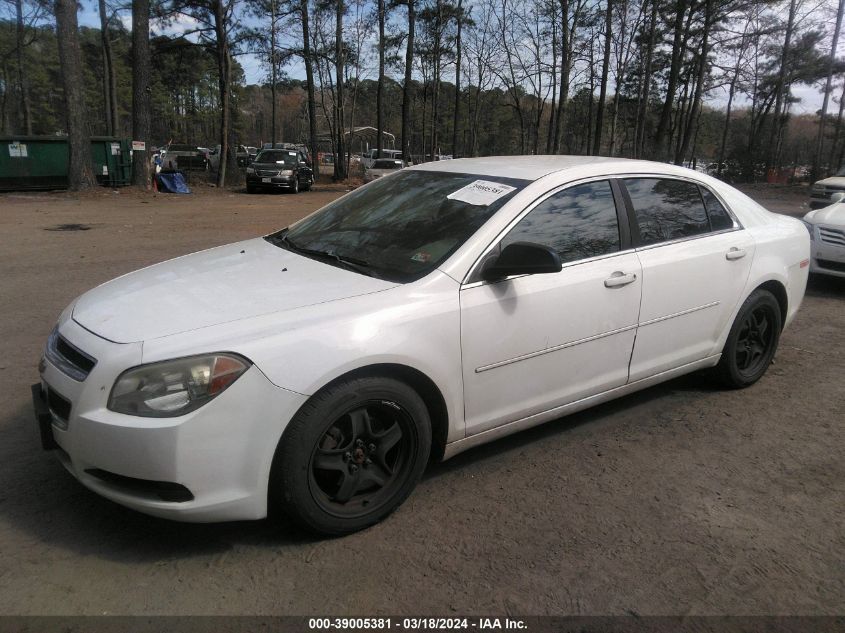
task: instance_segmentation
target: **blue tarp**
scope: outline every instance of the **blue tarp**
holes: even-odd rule
[[[162,172],[157,175],[158,183],[158,191],[165,193],[171,193],[190,194],[191,192],[187,185],[183,173],[175,171],[171,172]]]

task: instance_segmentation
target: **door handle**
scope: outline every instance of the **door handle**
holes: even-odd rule
[[[731,247],[725,256],[727,260],[731,261],[740,259],[746,256],[746,251],[747,250],[735,247]]]
[[[604,286],[607,288],[616,288],[624,286],[636,281],[637,277],[636,274],[626,274],[620,271],[616,271],[608,278],[604,282]]]

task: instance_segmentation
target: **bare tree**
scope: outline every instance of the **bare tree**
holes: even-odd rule
[[[110,36],[110,18],[105,0],[98,0],[99,13],[101,30],[101,43],[103,58],[103,90],[107,129],[107,135],[112,136],[118,134],[118,112],[116,75]]]
[[[133,150],[132,182],[137,187],[147,190],[150,186],[148,143],[151,139],[151,107],[149,27],[150,11],[149,0],[132,0],[132,138],[144,143],[144,150]]]
[[[606,0],[605,25],[604,36],[604,53],[603,58],[599,100],[597,106],[596,124],[592,154],[596,155],[600,154],[601,148],[603,121],[608,80],[611,48],[613,0]]]
[[[306,88],[307,92],[309,125],[309,151],[311,159],[311,164],[315,180],[319,178],[319,168],[316,109],[315,86],[314,72],[309,19],[309,0],[300,0],[299,8],[303,42],[302,51],[302,56],[306,74]]]
[[[406,0],[407,8],[407,25],[408,31],[406,44],[401,118],[402,157],[404,161],[411,163],[411,86],[414,56],[416,11],[415,0]]]
[[[816,142],[816,149],[814,155],[812,173],[814,179],[818,179],[821,175],[821,166],[824,138],[824,134],[826,119],[834,72],[837,48],[845,10],[845,0],[840,0],[837,12],[836,24],[832,38],[831,48],[829,56],[827,77],[824,92],[823,103],[819,119],[819,124]]]

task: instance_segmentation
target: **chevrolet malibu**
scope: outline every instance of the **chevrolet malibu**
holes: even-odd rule
[[[125,506],[160,517],[201,522],[262,518],[275,506],[309,529],[327,534],[346,534],[382,520],[410,494],[430,459],[444,459],[477,445],[693,371],[709,368],[730,388],[748,387],[762,377],[776,352],[780,334],[801,305],[809,270],[810,238],[801,221],[771,214],[737,190],[703,174],[668,165],[618,159],[575,157],[506,157],[430,163],[403,170],[359,188],[300,221],[270,235],[185,256],[120,277],[83,294],[64,310],[47,342],[33,396],[42,441],[86,487]]]

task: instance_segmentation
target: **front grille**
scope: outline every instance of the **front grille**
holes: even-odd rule
[[[82,351],[70,343],[58,333],[58,328],[54,328],[49,337],[45,354],[49,361],[61,371],[78,382],[84,381],[96,364],[96,359]]]
[[[845,263],[828,260],[818,259],[816,261],[819,267],[830,270],[838,272],[845,272]]]
[[[58,425],[66,430],[70,416],[72,406],[70,401],[51,388],[47,386],[47,403],[50,411],[53,415]]]
[[[258,176],[267,177],[271,177],[280,175],[278,170],[257,170],[256,172]]]
[[[839,246],[845,246],[845,231],[828,227],[820,226],[819,231],[820,240],[827,243]]]
[[[130,477],[99,469],[86,469],[86,473],[127,493],[147,497],[156,497],[164,501],[177,502],[186,502],[194,499],[194,495],[184,486],[177,483],[147,480]]]

